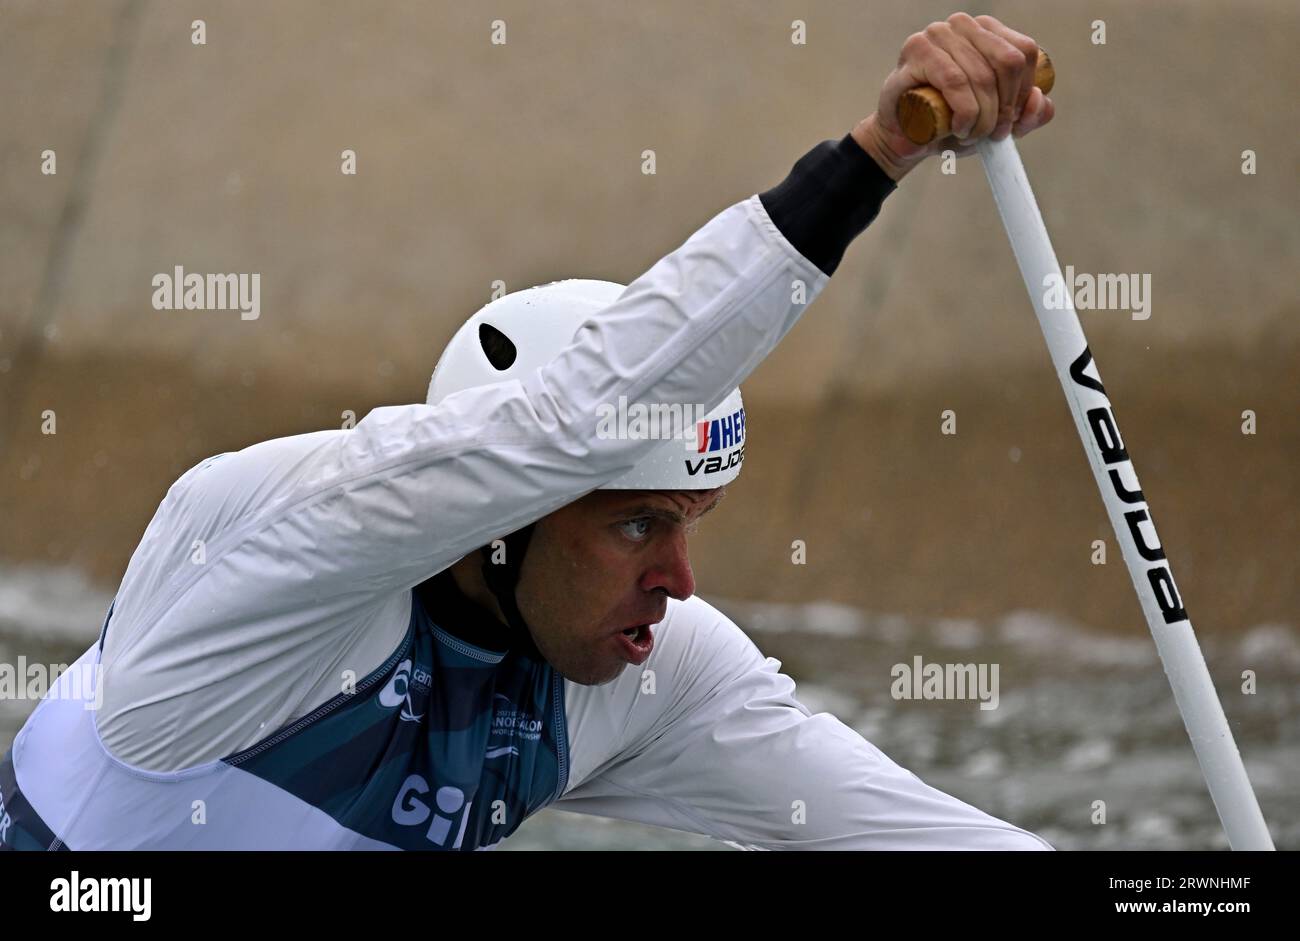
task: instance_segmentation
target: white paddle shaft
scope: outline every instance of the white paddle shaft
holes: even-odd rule
[[[1151,515],[1072,303],[1072,285],[1059,290],[1061,270],[1012,137],[996,142],[981,140],[977,147],[1000,214],[1099,489],[1205,780],[1233,850],[1272,850],[1273,844],[1151,519]],[[1048,308],[1049,286],[1059,286],[1049,294],[1065,302]]]

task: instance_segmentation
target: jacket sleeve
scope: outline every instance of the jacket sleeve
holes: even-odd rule
[[[576,754],[573,784],[554,808],[700,833],[744,848],[822,850],[1051,850],[1044,840],[929,786],[827,712],[813,715],[795,696],[795,682],[779,671],[780,662],[764,656],[732,621],[696,597],[675,609],[674,618],[647,665],[655,679],[648,685],[644,674],[618,680],[606,693],[571,688],[575,742],[582,732],[607,743],[605,755]]]

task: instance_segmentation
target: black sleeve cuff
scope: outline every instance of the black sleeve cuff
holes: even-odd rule
[[[851,241],[874,220],[885,199],[897,186],[849,134],[838,141],[828,140],[820,143],[796,162],[789,175],[778,185],[758,195],[773,222],[790,243],[804,256],[828,276],[834,273]]]

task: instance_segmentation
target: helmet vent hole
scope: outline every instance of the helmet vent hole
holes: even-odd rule
[[[484,323],[479,326],[479,337],[481,346],[487,358],[493,367],[499,371],[503,371],[509,368],[515,361],[517,357],[517,350],[515,345],[503,332],[488,324]]]

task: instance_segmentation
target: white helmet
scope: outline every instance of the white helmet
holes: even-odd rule
[[[431,405],[460,390],[525,377],[552,360],[572,343],[582,324],[615,302],[625,290],[624,285],[598,280],[570,279],[525,289],[494,300],[470,317],[450,340],[433,373],[426,401]],[[745,416],[739,388],[703,418],[691,415],[696,430],[689,444],[678,436],[662,442],[631,470],[598,489],[639,489],[669,490],[710,489],[732,482],[739,473],[744,454]],[[609,409],[627,408],[626,402],[608,404]]]

